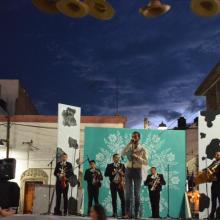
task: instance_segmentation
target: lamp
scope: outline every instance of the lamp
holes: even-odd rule
[[[0,139],[0,147],[4,147],[4,142],[7,143],[7,140],[3,139]]]
[[[168,129],[165,123],[163,123],[163,121],[159,124],[158,129],[159,130],[167,130]]]

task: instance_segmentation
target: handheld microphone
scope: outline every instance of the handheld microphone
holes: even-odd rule
[[[90,159],[88,155],[87,154],[87,159],[89,163],[90,161]]]

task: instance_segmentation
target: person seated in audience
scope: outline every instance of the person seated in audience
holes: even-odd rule
[[[0,217],[6,217],[14,215],[16,212],[15,210],[11,209],[2,209],[0,206]]]
[[[91,220],[107,220],[107,217],[106,216],[104,207],[98,204],[97,204],[93,206],[92,207],[90,210],[90,214]]]

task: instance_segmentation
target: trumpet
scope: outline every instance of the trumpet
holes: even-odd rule
[[[158,186],[160,183],[160,178],[158,175],[155,179],[153,184],[150,190],[153,191],[155,191]]]

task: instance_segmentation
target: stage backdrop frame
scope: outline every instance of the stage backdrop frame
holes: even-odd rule
[[[102,171],[103,177],[104,175],[104,171],[108,163],[112,163],[112,155],[115,153],[120,153],[125,146],[130,141],[132,131],[139,131],[141,134],[141,139],[140,143],[145,147],[148,155],[149,165],[143,169],[142,177],[144,181],[148,173],[150,166],[156,166],[159,173],[163,173],[167,183],[167,175],[168,165],[169,163],[170,177],[170,204],[169,208],[170,210],[169,215],[175,218],[180,217],[184,217],[184,197],[186,181],[186,144],[185,131],[175,130],[168,130],[164,131],[145,129],[109,128],[98,128],[86,127],[85,130],[84,158],[96,159],[97,167]],[[100,202],[106,209],[108,215],[112,215],[111,197],[109,187],[109,179],[104,177],[104,180],[100,192]],[[151,216],[151,211],[147,187],[142,186],[141,195],[141,217],[147,217]],[[168,212],[168,204],[167,202],[168,188],[166,184],[161,194],[160,215],[163,217],[167,216]],[[83,186],[85,194],[84,197],[84,214],[87,213],[88,200],[87,195],[87,184],[84,180]],[[84,174],[89,165],[88,163],[83,166]],[[118,208],[120,211],[120,201],[118,201]]]

